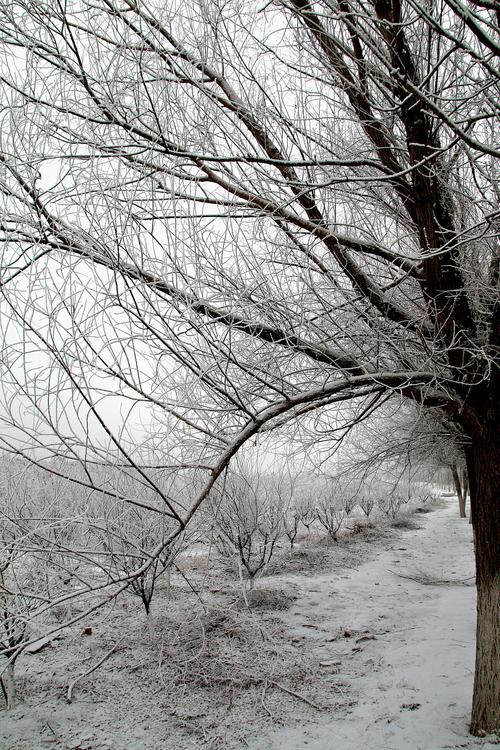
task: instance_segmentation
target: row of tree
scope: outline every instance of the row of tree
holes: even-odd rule
[[[152,606],[159,580],[164,577],[169,585],[170,572],[180,551],[199,542],[204,542],[207,550],[214,542],[220,553],[236,563],[242,582],[245,578],[253,589],[254,579],[267,567],[277,548],[288,542],[291,555],[299,532],[322,527],[333,540],[358,503],[367,519],[376,505],[380,511],[393,518],[406,500],[395,487],[391,493],[381,489],[378,498],[374,494],[354,495],[341,487],[338,480],[320,480],[311,476],[291,476],[289,472],[257,473],[247,466],[228,473],[216,487],[198,524],[170,541],[174,521],[165,514],[119,500],[112,502],[105,495],[93,496],[58,476],[34,467],[27,468],[23,461],[3,459],[0,486],[2,508],[0,515],[0,653],[3,663],[0,679],[8,707],[14,704],[14,672],[16,661],[26,648],[71,622],[76,622],[100,602],[109,601],[119,591],[127,591],[138,597],[144,607],[151,640],[154,636]],[[428,498],[420,487],[413,487],[414,500],[425,503]],[[114,469],[107,476],[123,482],[120,470]],[[183,489],[179,483],[175,487],[178,500]]]

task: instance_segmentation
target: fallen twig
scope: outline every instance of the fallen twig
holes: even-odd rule
[[[261,695],[261,704],[266,713],[267,713],[273,722],[277,722],[274,716],[268,707],[265,702],[266,692],[268,684],[267,680],[266,679],[263,683]]]
[[[123,636],[119,641],[117,641],[109,651],[94,665],[86,671],[75,678],[72,683],[68,686],[67,697],[67,703],[72,703],[72,695],[74,687],[78,681],[79,681],[92,673],[108,659],[118,646],[127,636]]]
[[[286,687],[281,684],[274,681],[269,681],[269,685],[270,684],[274,686],[288,694],[304,702],[312,707],[317,710],[321,711],[325,710],[324,707],[319,706],[304,696]]]

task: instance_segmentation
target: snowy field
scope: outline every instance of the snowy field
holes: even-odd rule
[[[457,516],[456,499],[447,498],[429,512],[415,513],[333,542],[305,537],[292,560],[284,549],[271,574],[260,579],[246,606],[233,573],[220,560],[204,555],[184,555],[173,580],[169,599],[164,588],[154,614],[155,632],[151,641],[139,602],[131,596],[73,628],[37,654],[23,656],[19,663],[19,688],[23,700],[11,711],[0,710],[0,750],[41,750],[48,747],[69,750],[191,750],[195,748],[269,750],[433,750],[499,747],[496,738],[470,738],[467,733],[473,675],[475,607],[471,526]],[[68,686],[112,650],[100,667],[74,684],[71,703],[67,702]]]

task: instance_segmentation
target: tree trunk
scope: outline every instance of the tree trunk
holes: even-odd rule
[[[450,466],[452,474],[459,505],[459,513],[461,518],[466,518],[466,496],[464,492],[457,466],[454,464]]]
[[[170,565],[167,569],[165,574],[166,578],[166,598],[169,599],[171,598],[171,569]]]
[[[13,662],[9,662],[2,676],[3,689],[6,700],[6,708],[11,709],[15,707],[16,703],[15,673],[15,665]]]
[[[153,615],[151,609],[148,609],[146,617],[147,619],[147,625],[149,640],[152,645],[155,641],[155,635]]]
[[[465,502],[466,502],[469,490],[468,474],[467,469],[463,469],[462,472],[462,490],[464,501]]]
[[[467,462],[476,563],[477,609],[476,658],[472,713],[470,732],[476,736],[500,731],[500,540],[500,516],[499,509],[500,487],[500,437],[498,427],[485,423],[480,436],[473,437],[471,446],[467,450]]]

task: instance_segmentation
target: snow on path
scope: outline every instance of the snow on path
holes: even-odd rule
[[[314,578],[294,577],[290,580],[303,589],[299,601],[288,613],[287,620],[292,637],[308,636],[304,642],[313,662],[317,660],[318,668],[338,672],[335,676],[353,700],[352,707],[321,714],[317,723],[303,728],[281,728],[259,737],[249,744],[250,750],[433,750],[455,748],[481,748],[487,750],[499,746],[496,740],[471,738],[467,733],[473,678],[475,623],[475,589],[473,585],[448,584],[426,585],[401,576],[429,576],[472,584],[474,571],[471,526],[458,516],[455,502],[448,498],[446,506],[416,517],[422,529],[405,532],[393,548],[355,570]]]

